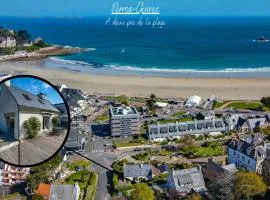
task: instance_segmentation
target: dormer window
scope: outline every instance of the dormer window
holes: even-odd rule
[[[25,94],[23,94],[24,98],[29,101],[31,101],[31,97],[30,99],[29,95]]]

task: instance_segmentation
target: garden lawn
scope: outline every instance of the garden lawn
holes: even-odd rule
[[[229,104],[225,107],[228,108],[232,108],[230,107],[237,109],[252,109],[250,110],[254,109],[258,108],[258,107],[263,105],[259,102],[233,102]]]
[[[181,116],[187,113],[183,111],[178,111],[180,112],[176,112],[170,116]]]

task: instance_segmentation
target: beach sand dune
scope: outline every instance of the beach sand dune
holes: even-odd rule
[[[270,96],[270,79],[240,78],[177,78],[179,77],[171,78],[136,76],[96,75],[83,73],[78,71],[73,71],[61,68],[56,69],[47,68],[43,66],[40,66],[38,62],[36,64],[24,62],[9,62],[0,64],[0,71],[13,74],[13,75],[24,74],[36,75],[48,80],[56,84],[65,84],[71,87],[94,93],[119,95],[124,94],[131,96],[145,97],[152,93],[156,94],[159,97],[167,97],[171,98],[178,97],[187,97],[195,94],[203,97],[204,98],[208,98],[212,95],[214,95],[221,99],[237,99],[254,100],[259,99],[263,96]]]

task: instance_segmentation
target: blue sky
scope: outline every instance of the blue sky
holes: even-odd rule
[[[40,93],[41,92],[46,94],[49,101],[54,104],[61,103],[63,103],[63,101],[61,97],[56,90],[46,83],[38,79],[32,78],[28,78],[25,77],[21,78],[17,78],[11,79],[11,85],[24,90],[28,91],[28,92],[36,95]]]
[[[144,0],[145,5],[154,6],[159,6],[162,15],[197,16],[270,16],[270,0]],[[117,1],[117,0],[2,0],[0,6],[0,16],[89,16],[102,15],[109,16],[112,4],[112,3]],[[125,6],[134,6],[141,0],[118,0],[119,3]]]

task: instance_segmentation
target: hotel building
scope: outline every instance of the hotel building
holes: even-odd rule
[[[129,107],[123,106],[119,107],[110,107],[109,112],[110,117],[110,121],[111,135],[116,137],[123,136],[138,134],[139,130],[139,116],[138,112],[134,106]]]

